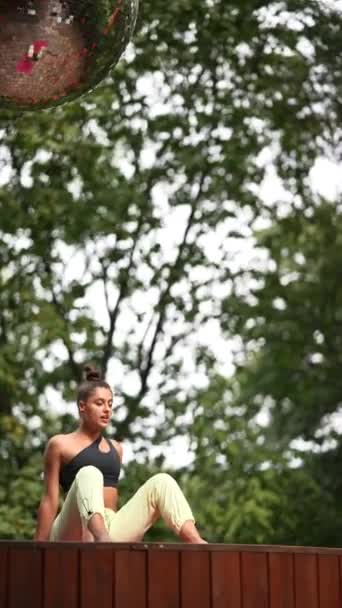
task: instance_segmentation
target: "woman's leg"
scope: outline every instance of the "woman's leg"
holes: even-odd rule
[[[195,526],[195,520],[189,505],[177,482],[169,475],[165,473],[160,473],[150,478],[135,494],[111,519],[109,527],[109,534],[112,541],[117,542],[134,542],[141,541],[145,533],[161,516],[168,527],[172,529],[184,542],[200,543],[205,542],[200,536]]]
[[[50,540],[57,541],[66,540],[89,541],[94,539],[99,540],[110,540],[106,528],[106,521],[103,497],[103,475],[96,467],[90,466],[85,466],[78,472],[65,500],[61,511],[53,524],[50,536]]]

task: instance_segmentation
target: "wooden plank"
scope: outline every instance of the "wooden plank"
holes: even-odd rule
[[[220,552],[211,554],[212,577],[212,608],[242,608],[241,597],[241,583],[240,556],[240,552],[227,552],[225,553]]]
[[[115,600],[114,604],[115,608],[147,608],[147,550],[117,550],[115,553],[115,575],[114,594]]]
[[[319,581],[319,608],[341,608],[342,604],[341,585],[339,567],[339,558],[336,556],[319,555],[318,559]]]
[[[114,561],[112,549],[103,545],[91,544],[83,547],[80,553],[80,604],[81,608],[93,608],[96,606],[101,606],[101,608],[112,608],[113,602]]]
[[[185,551],[181,552],[181,569],[180,573],[181,587],[181,606],[185,608],[209,608],[211,592],[210,585],[210,564],[209,551]]]
[[[290,553],[271,553],[269,556],[269,576],[270,598],[270,608],[295,608],[294,570],[293,555]]]
[[[206,546],[206,550],[212,552],[235,552],[240,551],[254,553],[283,553],[302,554],[329,555],[342,556],[342,548],[310,547],[283,545],[258,545],[226,544],[222,543],[218,544],[210,543]],[[0,540],[0,546],[22,547],[27,545],[27,541],[8,541]],[[137,547],[137,543],[115,543],[115,548],[122,550],[130,550]],[[182,547],[182,551],[203,551],[202,545],[186,545]],[[45,548],[51,543],[33,542],[29,543],[32,548]],[[169,550],[173,551],[175,543],[163,543],[163,551]],[[156,543],[144,543],[144,546],[149,547],[157,544]],[[78,542],[78,548],[82,549],[82,544]]]
[[[267,559],[267,554],[258,553],[242,552],[241,561],[242,589],[242,600],[243,608],[269,608],[269,604],[268,600],[269,596]]]
[[[148,608],[180,608],[180,591],[179,584],[180,566],[179,551],[172,551],[165,552],[161,550],[151,550],[148,555]]]
[[[8,556],[8,598],[7,600],[8,608],[42,608],[42,582],[43,578],[42,557],[42,552],[37,548],[32,548],[28,542],[26,547],[10,548]]]
[[[221,546],[216,552],[216,547],[171,545],[154,548],[153,543],[140,545],[103,545],[99,544],[10,542],[0,541],[0,608],[79,608],[101,607],[102,608],[307,608],[342,608],[342,559],[341,550],[317,550],[316,555],[311,548],[293,552],[277,551],[275,547],[263,552],[259,550],[248,551],[232,546]]]
[[[63,606],[70,608],[78,608],[79,604],[79,550],[77,545],[71,545],[67,547],[64,543],[52,543],[44,550],[44,608],[60,608]]]
[[[311,608],[319,608],[318,587],[317,556],[312,554],[295,554],[294,559],[295,594],[296,602],[296,608],[306,607],[307,606]]]
[[[6,545],[2,545],[0,548],[0,607],[7,608],[7,591],[8,575],[7,562],[8,554],[8,550]]]

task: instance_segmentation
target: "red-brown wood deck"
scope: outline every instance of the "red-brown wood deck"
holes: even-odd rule
[[[114,544],[46,543],[0,541],[0,608],[342,608],[342,549],[211,544],[207,545],[162,544],[158,543]]]

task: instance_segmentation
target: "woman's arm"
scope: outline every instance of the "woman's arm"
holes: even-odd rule
[[[45,541],[49,540],[50,533],[52,525],[58,510],[59,500],[59,473],[61,461],[61,450],[59,438],[55,436],[48,442],[44,456],[44,478],[45,490],[38,511],[38,517],[34,540],[39,541]]]

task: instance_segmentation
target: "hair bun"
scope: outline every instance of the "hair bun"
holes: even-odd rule
[[[91,382],[102,380],[102,373],[95,365],[89,364],[84,367],[84,376],[86,381]]]

